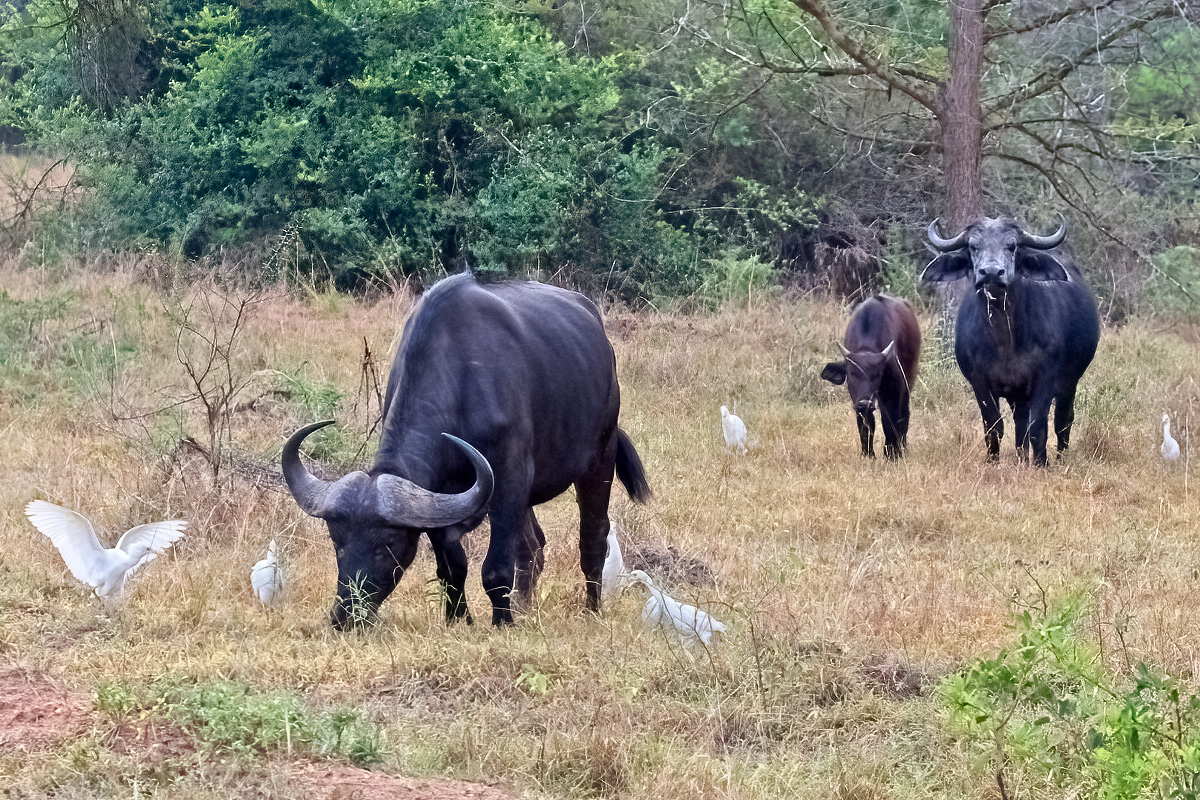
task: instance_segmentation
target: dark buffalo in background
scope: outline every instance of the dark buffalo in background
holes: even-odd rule
[[[923,280],[932,282],[971,278],[971,289],[962,300],[957,319],[955,351],[958,364],[972,388],[982,414],[989,460],[997,460],[1003,428],[998,400],[1006,399],[1012,408],[1019,455],[1027,461],[1031,443],[1035,465],[1046,465],[1049,408],[1055,402],[1054,423],[1059,453],[1068,449],[1077,383],[1094,357],[1100,334],[1100,321],[1096,301],[1077,266],[1061,253],[1051,252],[1065,240],[1065,222],[1053,235],[1041,236],[1030,234],[1011,218],[981,218],[948,240],[937,234],[936,221],[928,227],[929,242],[940,253],[925,270]]]
[[[444,279],[426,293],[406,325],[388,381],[378,455],[373,469],[329,482],[314,477],[301,462],[298,449],[306,436],[329,422],[306,426],[291,437],[282,451],[282,466],[289,488],[303,511],[326,521],[338,561],[338,594],[331,618],[338,628],[370,619],[414,560],[421,531],[429,535],[446,599],[446,619],[470,618],[463,595],[468,561],[460,538],[490,516],[491,536],[481,573],[497,625],[512,623],[511,592],[528,601],[543,564],[544,535],[531,508],[575,486],[580,514],[580,550],[589,610],[599,610],[601,577],[609,528],[608,507],[614,470],[634,500],[644,501],[650,494],[640,459],[627,435],[617,427],[620,398],[614,354],[595,306],[580,294],[533,282],[480,283],[468,273]]]
[[[863,455],[874,458],[875,410],[877,406],[884,431],[884,456],[889,459],[900,458],[907,445],[910,391],[916,374],[921,343],[920,328],[912,307],[906,300],[882,294],[864,300],[852,314],[840,347],[845,359],[827,364],[821,374],[822,378],[836,385],[846,384],[855,413]]]

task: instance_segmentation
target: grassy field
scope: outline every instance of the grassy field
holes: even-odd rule
[[[938,685],[945,677],[1011,643],[1015,614],[1071,594],[1084,599],[1088,634],[1114,674],[1143,659],[1191,683],[1200,672],[1200,546],[1194,531],[1200,504],[1186,464],[1168,470],[1157,458],[1161,414],[1171,412],[1181,444],[1199,415],[1197,331],[1142,321],[1104,330],[1097,359],[1081,384],[1073,452],[1041,472],[1018,464],[1008,437],[998,466],[985,464],[979,414],[956,368],[936,365],[927,351],[915,392],[909,457],[899,463],[862,460],[845,392],[817,378],[845,324],[847,309],[830,302],[779,299],[697,314],[605,310],[623,388],[622,422],[643,457],[656,497],[642,508],[618,492],[612,510],[630,550],[675,550],[710,567],[716,585],[676,585],[675,595],[704,606],[730,626],[730,635],[710,650],[685,649],[642,626],[639,590],[617,599],[599,619],[584,612],[572,497],[564,496],[538,512],[549,540],[538,606],[512,630],[443,624],[427,548],[369,633],[340,636],[327,626],[336,568],[323,523],[304,517],[274,477],[279,447],[295,427],[333,412],[342,424],[313,451],[332,472],[369,461],[377,394],[413,299],[403,289],[358,300],[310,289],[230,293],[205,282],[153,287],[122,271],[83,275],[5,267],[0,274],[0,636],[0,718],[24,733],[0,734],[0,783],[11,797],[375,797],[333,787],[353,766],[423,780],[429,797],[827,798],[997,797],[994,769],[949,721]],[[188,537],[140,575],[124,603],[106,607],[79,587],[21,509],[37,497],[88,513],[109,541],[132,524],[180,515],[191,522]],[[275,537],[289,584],[282,607],[266,615],[250,595],[248,573]],[[752,434],[750,454],[734,458],[721,443],[718,406],[735,404]],[[478,572],[486,528],[473,533],[469,599],[477,618],[487,618]],[[204,453],[217,446],[233,460],[216,475]],[[1015,766],[1008,796],[1028,796]]]

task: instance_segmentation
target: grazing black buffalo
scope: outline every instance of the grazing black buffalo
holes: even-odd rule
[[[650,494],[640,459],[627,435],[617,427],[620,401],[614,354],[595,306],[580,294],[537,283],[480,283],[468,273],[444,279],[427,292],[408,321],[388,381],[377,461],[369,473],[355,472],[331,483],[314,477],[301,462],[298,449],[307,436],[330,421],[307,426],[290,437],[282,452],[283,474],[296,501],[306,513],[326,520],[338,562],[338,594],[331,620],[339,629],[371,619],[414,559],[421,531],[428,533],[445,593],[447,620],[469,617],[463,593],[468,563],[460,538],[490,515],[490,542],[482,569],[482,581],[493,607],[493,625],[511,624],[510,592],[528,601],[543,563],[544,535],[531,508],[575,486],[580,513],[580,550],[589,610],[598,610],[609,526],[608,509],[614,470],[634,500],[644,501]]]
[[[936,232],[936,221],[928,227],[929,242],[941,253],[926,269],[922,279],[933,282],[970,276],[973,286],[962,301],[957,320],[955,351],[959,366],[974,391],[983,419],[989,460],[997,460],[1003,431],[998,399],[1006,399],[1012,408],[1019,455],[1027,461],[1032,443],[1034,464],[1044,466],[1047,462],[1048,415],[1052,400],[1055,404],[1055,429],[1059,454],[1068,449],[1077,383],[1094,357],[1101,329],[1096,301],[1077,267],[1064,256],[1050,252],[1065,240],[1065,224],[1048,237],[1030,234],[1011,218],[981,218],[952,238],[944,239]]]
[[[849,321],[843,343],[838,343],[845,360],[827,364],[821,374],[822,378],[836,385],[846,384],[855,413],[863,455],[874,458],[875,407],[879,408],[885,438],[884,457],[892,460],[901,457],[907,445],[910,390],[916,374],[921,342],[920,328],[911,305],[903,299],[881,294],[867,299],[856,308]]]

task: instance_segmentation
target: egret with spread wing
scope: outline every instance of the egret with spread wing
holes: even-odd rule
[[[136,526],[122,535],[115,547],[106,549],[101,545],[90,521],[81,514],[45,501],[35,500],[26,505],[25,513],[35,527],[52,541],[74,577],[91,587],[97,596],[106,598],[120,592],[128,578],[142,566],[157,557],[183,536],[188,523],[182,520],[165,521]]]

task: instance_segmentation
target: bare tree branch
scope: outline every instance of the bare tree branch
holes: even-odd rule
[[[991,34],[990,39],[999,39],[1007,36],[1040,31],[1058,24],[1069,19],[1086,14],[1095,14],[1102,10],[1121,5],[1128,0],[1102,0],[1098,2],[1091,2],[1084,0],[1055,10],[1018,24],[1008,24],[1002,29]]]
[[[1116,22],[1103,36],[1098,36],[1071,56],[1063,56],[1056,67],[1047,69],[1019,87],[997,98],[984,101],[988,113],[995,113],[1004,108],[1015,108],[1060,86],[1062,81],[1081,67],[1090,65],[1089,59],[1112,47],[1132,33],[1139,31],[1152,22],[1174,15],[1174,6],[1169,2],[1142,7],[1151,12],[1142,17],[1129,17],[1120,22]]]
[[[937,113],[937,97],[935,88],[926,84],[913,75],[902,72],[872,53],[866,44],[850,36],[821,0],[791,0],[796,7],[816,20],[835,45],[850,58],[862,66],[871,74],[910,97],[932,112]]]

